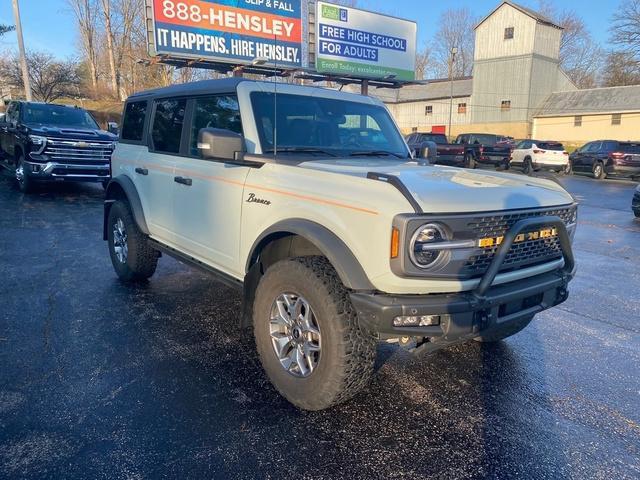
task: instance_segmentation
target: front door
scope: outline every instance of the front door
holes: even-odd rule
[[[239,107],[236,95],[215,95],[199,97],[190,100],[191,121],[188,127],[186,155],[179,157],[176,164],[175,175],[180,181],[173,184],[174,214],[176,221],[176,240],[182,251],[224,272],[240,274],[242,269],[239,260],[240,224],[243,200],[243,187],[250,168],[208,159],[201,159],[198,148],[198,134],[201,128],[220,128],[242,133]]]

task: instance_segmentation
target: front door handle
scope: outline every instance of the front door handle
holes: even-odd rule
[[[135,172],[138,174],[143,175],[148,175],[148,169],[144,168],[135,168]]]
[[[173,178],[176,183],[182,184],[188,186],[192,186],[192,179],[178,176]]]

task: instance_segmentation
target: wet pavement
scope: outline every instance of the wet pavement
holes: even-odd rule
[[[0,180],[0,478],[140,479],[177,478],[341,478],[640,478],[640,223],[629,210],[634,183],[573,177],[561,180],[582,204],[575,251],[580,268],[568,302],[539,316],[527,330],[497,345],[468,344],[445,350],[427,358],[414,358],[396,346],[380,345],[377,370],[370,388],[345,405],[318,414],[298,411],[275,393],[262,372],[249,335],[237,330],[240,296],[165,256],[149,284],[127,288],[116,279],[101,234],[103,189],[90,185],[63,185],[29,196],[21,195],[5,175]]]

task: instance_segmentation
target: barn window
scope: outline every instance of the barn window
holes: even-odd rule
[[[582,125],[582,116],[575,116],[574,119],[574,126],[577,127],[581,127]]]
[[[433,106],[429,105],[428,104],[425,108],[425,115],[431,115],[433,112]]]
[[[466,114],[467,112],[467,104],[465,103],[459,103],[458,106],[458,111],[457,109],[458,114]]]
[[[501,111],[509,111],[511,108],[511,101],[509,100],[502,100],[501,103]]]
[[[617,113],[619,114],[612,114],[611,124],[614,125],[621,125],[621,114]]]
[[[418,132],[418,127],[412,127],[412,133],[414,133]]]
[[[504,31],[504,39],[506,40],[513,39],[514,37],[514,27],[506,27]]]

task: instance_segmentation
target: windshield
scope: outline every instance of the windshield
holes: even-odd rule
[[[41,104],[25,104],[23,110],[23,123],[41,124],[50,126],[69,127],[95,129],[99,128],[92,116],[86,111],[81,109],[61,105]]]
[[[326,154],[330,156],[391,156],[409,158],[409,153],[405,143],[386,110],[379,106],[320,97],[284,94],[277,94],[277,101],[274,101],[274,94],[263,92],[252,92],[251,98],[259,136],[264,153],[273,152],[276,147],[279,153],[292,152]],[[277,126],[275,121],[277,111]]]

